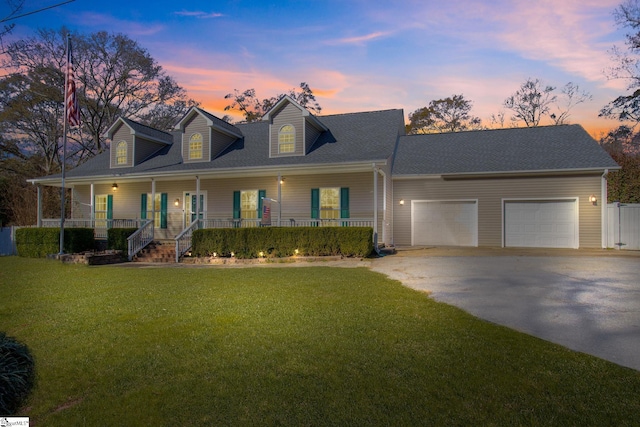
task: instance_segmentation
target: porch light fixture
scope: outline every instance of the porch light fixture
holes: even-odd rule
[[[174,202],[174,206],[178,207],[180,203],[180,199],[178,198],[176,198]]]
[[[404,205],[405,201],[404,203],[404,199],[401,199],[399,202],[400,205]]]
[[[280,184],[284,184],[285,178],[283,177],[282,176],[279,182]]]
[[[595,195],[590,195],[589,198],[589,202],[591,202],[594,207],[597,203],[597,199]]]
[[[118,187],[117,183],[113,183],[112,186],[112,190],[115,191],[119,188]]]

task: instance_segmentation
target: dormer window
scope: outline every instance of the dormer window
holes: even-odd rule
[[[189,160],[203,159],[203,138],[201,133],[193,133],[189,139]]]
[[[128,149],[128,145],[126,141],[121,141],[117,143],[116,148],[116,164],[120,166],[125,165],[127,165],[128,161],[128,157],[127,153]]]
[[[278,136],[278,141],[279,153],[294,153],[295,149],[295,129],[293,125],[288,124],[282,126],[279,131]]]

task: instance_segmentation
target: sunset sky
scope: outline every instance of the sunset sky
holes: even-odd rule
[[[617,121],[598,118],[598,112],[607,102],[626,92],[627,82],[607,79],[605,69],[613,65],[610,52],[614,44],[625,50],[624,31],[616,27],[612,12],[622,0],[450,0],[446,2],[426,0],[392,1],[350,0],[262,1],[101,1],[77,0],[71,3],[16,20],[13,37],[29,36],[38,28],[59,28],[63,25],[83,33],[104,30],[126,34],[148,50],[167,72],[210,112],[221,117],[227,104],[224,95],[236,89],[255,88],[260,98],[270,97],[306,82],[311,86],[325,114],[400,108],[406,115],[434,100],[460,93],[474,102],[472,113],[488,124],[490,115],[504,110],[501,103],[528,78],[537,78],[559,89],[569,81],[593,94],[593,100],[578,106],[572,111],[570,122],[582,124],[594,137],[618,125]],[[55,4],[62,0],[26,0],[23,13]]]

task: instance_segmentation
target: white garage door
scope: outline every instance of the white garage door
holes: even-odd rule
[[[578,248],[578,233],[577,229],[578,221],[576,200],[528,201],[506,201],[504,206],[505,220],[505,246],[510,247],[570,248]]]
[[[477,246],[477,201],[412,201],[412,245],[419,246]]]

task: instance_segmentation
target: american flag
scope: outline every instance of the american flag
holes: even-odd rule
[[[75,78],[73,68],[73,59],[71,43],[69,39],[68,43],[67,56],[66,83],[65,86],[65,102],[67,119],[69,126],[80,126],[80,111],[76,91]]]

